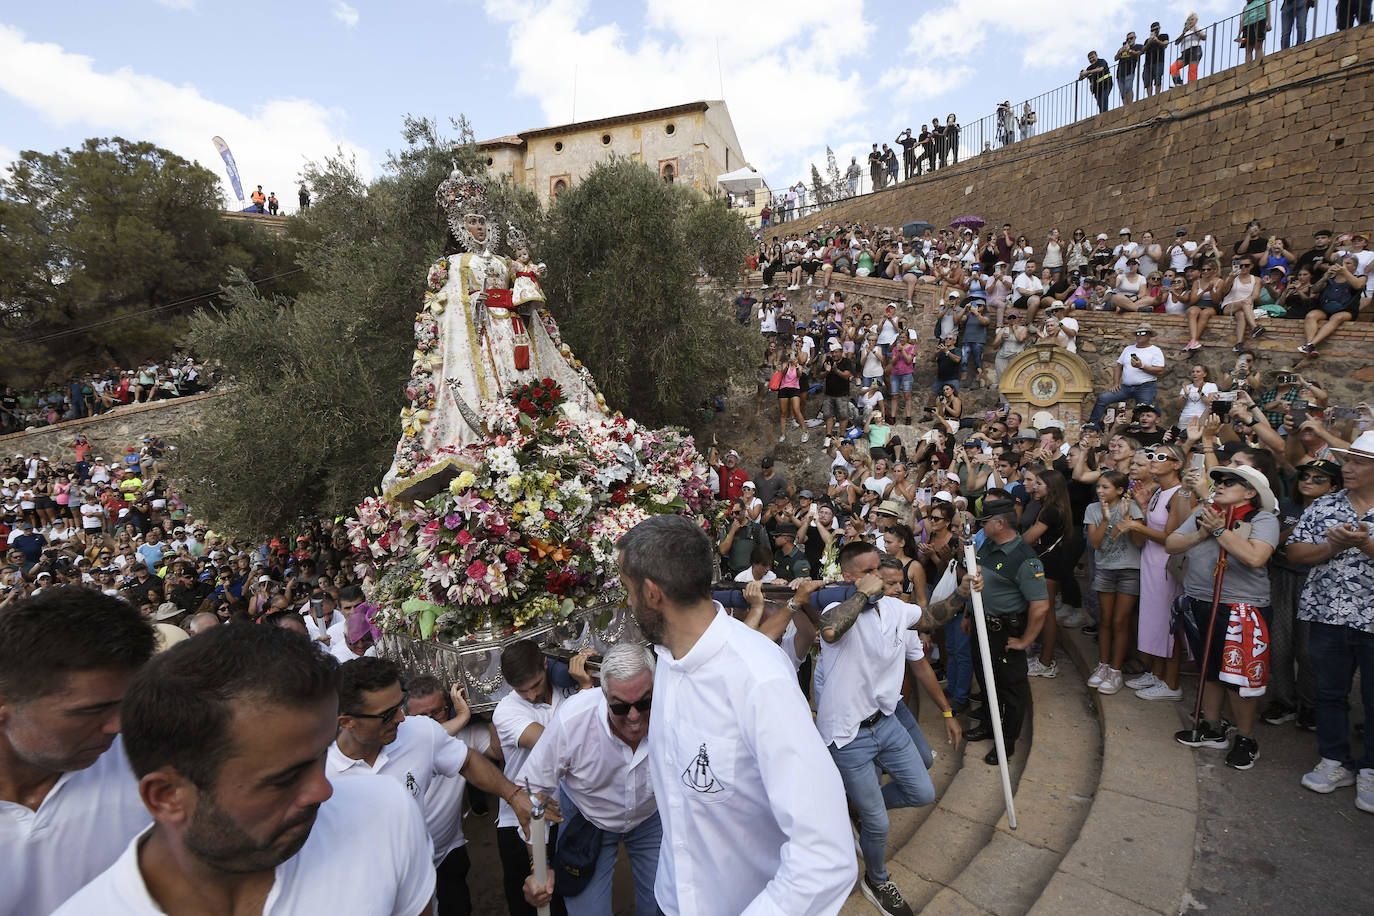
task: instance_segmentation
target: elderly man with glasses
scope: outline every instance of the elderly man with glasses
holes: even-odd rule
[[[1154,342],[1154,329],[1147,323],[1142,323],[1135,330],[1133,343],[1123,349],[1113,368],[1113,381],[1109,390],[1099,395],[1089,418],[1090,423],[1099,424],[1108,406],[1133,398],[1137,404],[1152,404],[1156,395],[1158,379],[1165,373],[1165,359],[1162,351]]]
[[[540,889],[531,877],[526,880],[526,900],[537,905],[550,900],[556,874],[569,915],[611,913],[612,878],[620,846],[624,845],[634,879],[636,915],[652,916],[658,912],[654,889],[662,832],[651,779],[647,739],[653,696],[655,664],[653,653],[642,644],[620,643],[607,653],[600,667],[601,690],[584,690],[561,704],[519,774],[518,781],[545,795],[559,794],[563,822],[560,828],[549,883]]]

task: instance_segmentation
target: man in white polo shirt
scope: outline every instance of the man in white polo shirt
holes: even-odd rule
[[[58,909],[59,916],[152,916],[187,913],[210,916],[367,913],[371,916],[429,916],[435,878],[423,816],[398,785],[386,779],[327,780],[325,760],[338,728],[338,666],[303,635],[279,627],[235,625],[213,628],[158,655],[131,680],[122,709],[125,749],[153,824],[133,839],[118,860]]]
[[[1132,399],[1139,405],[1153,404],[1156,395],[1158,379],[1167,371],[1163,351],[1154,342],[1154,331],[1149,323],[1143,322],[1135,329],[1133,342],[1123,349],[1113,367],[1113,382],[1109,389],[1098,396],[1088,421],[1099,425],[1105,412],[1109,405]]]
[[[505,762],[505,774],[512,779],[517,777],[560,704],[578,690],[593,686],[585,671],[585,653],[575,657],[568,670],[578,687],[562,687],[554,683],[550,665],[533,639],[519,640],[504,648],[500,658],[501,675],[512,689],[498,704],[492,714]],[[531,874],[527,836],[521,833],[515,814],[503,800],[499,807],[497,838],[503,873],[503,888],[511,916],[533,916],[535,910],[525,900],[523,889],[525,878]],[[562,899],[554,898],[553,907],[555,914],[563,912]],[[550,831],[550,849],[557,831]]]
[[[855,586],[853,595],[825,607],[821,617],[821,654],[817,672],[817,727],[839,770],[848,798],[859,814],[859,841],[866,867],[861,886],[864,896],[886,915],[910,916],[911,911],[884,867],[890,808],[923,806],[935,800],[934,787],[912,736],[894,713],[903,700],[901,694],[909,636],[922,614],[919,606],[884,596],[884,584],[879,574],[881,555],[873,544],[855,540],[839,550],[838,561],[843,579]],[[877,766],[888,772],[893,780],[880,787]]]
[[[130,678],[153,654],[156,639],[151,625],[128,603],[82,587],[45,588],[39,596],[0,609],[0,913],[4,916],[45,916],[118,858],[132,837],[151,822],[118,738],[121,703]]]
[[[407,717],[405,710],[407,696],[396,662],[381,658],[360,658],[340,665],[339,726],[337,741],[329,747],[329,774],[332,781],[377,775],[393,778],[405,788],[430,823],[452,816],[454,811],[428,811],[424,804],[434,777],[462,777],[482,790],[493,792],[508,803],[521,826],[527,826],[532,805],[526,792],[504,776],[488,759],[450,734],[437,722],[426,716]],[[443,804],[454,804],[458,799],[440,799]]]
[[[457,776],[436,775],[425,794],[423,803],[427,826],[434,844],[437,877],[436,896],[436,916],[470,916],[471,900],[466,880],[471,864],[463,829],[465,780],[461,774]],[[472,750],[482,753],[498,767],[503,765],[494,728],[488,719],[473,717],[464,690],[454,685],[446,697],[438,679],[429,674],[407,678],[407,716],[430,718],[441,725],[447,733],[458,738]],[[485,794],[475,789],[469,798],[474,814],[486,815]]]
[[[647,744],[654,676],[654,654],[642,645],[623,641],[607,653],[600,668],[601,690],[584,690],[562,703],[524,765],[518,780],[528,780],[531,790],[553,796],[562,788],[560,801],[562,817],[555,866],[564,860],[575,866],[591,866],[589,881],[579,893],[566,892],[564,899],[569,916],[599,916],[612,912],[612,877],[620,846],[624,844],[634,878],[636,916],[656,916],[654,887],[662,830],[653,795]],[[563,844],[572,844],[581,856],[573,859]],[[600,833],[593,844],[584,835]],[[526,882],[531,892],[535,890],[532,875]]]
[[[792,666],[768,638],[727,614],[711,598],[712,568],[711,543],[699,526],[681,515],[658,515],[642,522],[617,541],[619,573],[639,628],[656,646],[658,661],[654,682],[654,712],[648,738],[653,786],[663,830],[655,892],[658,905],[667,916],[737,913],[801,916],[836,913],[854,885],[856,870],[840,776],[819,738]]]

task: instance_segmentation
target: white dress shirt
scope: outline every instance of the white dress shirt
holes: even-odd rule
[[[113,745],[88,768],[62,774],[35,811],[17,803],[0,801],[0,916],[45,916],[116,861],[131,839],[152,822],[138,794],[137,783],[122,749],[122,739],[117,737]],[[98,811],[100,829],[93,829]]]
[[[462,798],[467,782],[462,775],[453,776],[437,774],[426,791],[423,802],[427,828],[434,845],[434,859],[436,866],[453,850],[467,843],[463,830]],[[490,747],[491,739],[488,724],[483,720],[474,720],[458,732],[458,738],[471,750],[482,754]]]
[[[650,775],[647,740],[642,740],[634,750],[611,731],[608,719],[608,702],[602,689],[580,691],[561,704],[515,780],[521,786],[527,778],[531,789],[555,798],[560,782],[581,814],[594,825],[609,833],[628,833],[653,814],[656,809]]]
[[[350,758],[341,752],[336,741],[328,749],[328,768],[331,781],[335,783],[351,778],[377,775],[389,777],[402,785],[422,811],[428,789],[435,776],[459,776],[468,756],[468,748],[460,739],[450,736],[439,723],[426,716],[406,717],[398,726],[396,739],[382,748],[370,767],[365,760]]]
[[[816,733],[807,703],[797,685],[795,672],[775,643],[728,615],[719,611],[695,645],[680,660],[660,646],[648,749],[663,834],[655,886],[656,900],[666,916],[721,914],[796,916],[837,913],[855,883],[857,872],[842,782],[831,758]]]
[[[901,700],[901,690],[908,647],[906,635],[922,614],[920,607],[892,597],[881,597],[873,608],[862,611],[851,628],[833,643],[822,640],[817,677],[826,687],[817,700],[816,725],[824,744],[844,748],[858,733],[860,722],[878,712],[889,716]],[[826,612],[838,605],[837,601],[826,607]]]
[[[492,714],[492,720],[496,728],[505,761],[505,775],[514,782],[529,756],[531,749],[520,747],[518,743],[519,737],[529,725],[534,723],[546,728],[560,703],[573,692],[551,685],[551,704],[531,704],[513,690],[499,701]],[[518,817],[503,798],[499,804],[498,827],[519,827]]]
[[[435,871],[431,863],[430,843],[417,807],[404,801],[404,792],[390,780],[377,779],[334,780],[334,795],[321,805],[307,841],[300,851],[278,867],[261,916],[294,916],[313,912],[333,916],[418,916],[430,901],[435,887]],[[162,916],[163,912],[150,896],[138,865],[138,849],[147,833],[134,837],[117,861],[60,908],[57,916]]]

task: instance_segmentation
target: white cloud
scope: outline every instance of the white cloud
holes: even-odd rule
[[[760,170],[791,174],[800,165],[796,150],[820,147],[833,137],[854,135],[854,122],[868,110],[870,96],[857,67],[873,33],[860,0],[846,6],[842,25],[836,25],[833,9],[783,0],[698,0],[687,5],[673,0],[646,0],[646,34],[632,39],[618,24],[591,25],[589,0],[485,0],[488,17],[510,23],[509,58],[516,92],[536,99],[550,124],[569,122],[574,117],[574,72],[576,76],[575,116],[582,120],[702,99],[726,98],[747,159]],[[538,125],[500,125],[501,132]]]
[[[357,9],[342,0],[336,0],[332,13],[333,17],[340,22],[347,28],[354,28],[359,22],[359,13]]]
[[[211,136],[221,135],[233,150],[247,196],[258,182],[284,200],[295,200],[296,179],[304,162],[334,153],[339,147],[355,157],[364,179],[371,173],[368,151],[346,140],[336,126],[345,114],[309,100],[287,98],[268,100],[247,113],[205,97],[193,85],[178,85],[125,68],[106,73],[96,71],[91,58],[67,52],[60,45],[30,41],[18,30],[0,23],[0,90],[57,127],[74,127],[92,134],[119,134],[138,139],[148,139],[219,174],[227,203],[232,196],[222,163],[211,142]]]

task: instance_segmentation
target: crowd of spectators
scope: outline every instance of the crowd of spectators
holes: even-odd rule
[[[1109,58],[1089,50],[1086,64],[1072,86],[1054,92],[1072,91],[1078,82],[1085,83],[1099,113],[1108,112],[1116,99],[1124,106],[1162,92],[1168,87],[1197,81],[1208,42],[1232,42],[1245,62],[1263,57],[1266,35],[1278,25],[1282,50],[1301,44],[1320,33],[1323,10],[1315,0],[1244,0],[1232,34],[1222,35],[1222,26],[1202,26],[1196,13],[1189,13],[1176,36],[1170,36],[1158,21],[1151,23],[1143,41],[1133,29]],[[961,134],[973,138],[972,149],[985,152],[1036,136],[1039,118],[1030,99],[1015,105],[1008,99],[1000,103],[993,115],[967,126],[959,125],[954,113],[914,130],[907,126],[892,143],[874,143],[867,156],[868,192],[877,192],[959,160]],[[764,225],[796,219],[809,213],[802,183],[775,197]],[[1340,31],[1372,22],[1371,4],[1362,0],[1335,0],[1334,25]],[[853,156],[839,186],[833,189],[836,200],[859,195],[864,169]],[[1227,55],[1219,65],[1214,57],[1213,66],[1218,69],[1241,62]],[[816,201],[809,208],[811,212],[832,201]],[[1050,98],[1041,96],[1041,105],[1052,106]],[[1078,118],[1076,103],[1070,107]]]
[[[989,499],[1012,501],[1016,532],[1040,556],[1055,613],[1046,616],[1026,663],[1027,676],[1057,677],[1057,626],[1083,626],[1099,640],[1101,659],[1088,684],[1106,695],[1127,689],[1144,702],[1182,700],[1180,669],[1201,656],[1209,626],[1216,626],[1205,670],[1201,723],[1175,737],[1188,746],[1227,749],[1226,764],[1248,770],[1259,757],[1260,722],[1317,730],[1321,761],[1301,782],[1318,793],[1359,783],[1358,806],[1374,812],[1374,758],[1349,751],[1345,700],[1355,668],[1374,676],[1374,658],[1363,647],[1374,633],[1374,615],[1357,609],[1358,582],[1374,583],[1370,530],[1374,520],[1374,413],[1363,403],[1335,404],[1312,359],[1335,329],[1370,312],[1369,274],[1374,260],[1364,233],[1321,231],[1302,246],[1251,222],[1233,243],[1178,227],[1169,242],[1122,227],[1115,238],[1076,228],[1066,240],[1054,229],[1040,246],[1012,230],[930,230],[911,240],[892,227],[827,226],[774,238],[758,250],[764,297],[740,296],[736,314],[758,323],[768,356],[759,369],[756,414],[777,398],[780,445],[797,429],[804,444],[815,429],[831,469],[825,489],[798,489],[769,456],[757,476],[737,472],[738,454],[718,455],[721,495],[735,501],[719,548],[726,571],[747,581],[773,573],[786,580],[799,553],[814,572],[843,544],[867,539],[902,560],[915,602],[924,605],[982,505]],[[1076,350],[1077,311],[1137,313],[1141,319],[1079,432],[1046,412],[1027,418],[1007,409],[973,410],[971,389],[992,385],[1009,360],[1038,339]],[[916,317],[902,302],[856,310],[830,285],[835,274],[888,280],[897,299],[925,283],[941,288],[933,341],[919,340]],[[1237,630],[1263,618],[1269,672],[1254,683],[1219,663],[1228,622]],[[955,709],[966,708],[969,686],[967,637],[948,628],[934,639]],[[1283,320],[1302,321],[1304,368],[1263,360],[1248,342]],[[1166,353],[1148,319],[1153,313],[1187,316],[1190,340]],[[1235,360],[1208,366],[1198,352],[1218,314]],[[911,405],[915,367],[924,362],[934,375],[921,415]],[[1231,556],[1215,625],[1211,614],[1218,545]],[[1173,391],[1160,381],[1173,363],[1188,365],[1188,381]],[[800,306],[773,290],[783,271],[789,292],[807,291]]]
[[[0,435],[99,416],[126,405],[139,404],[204,393],[222,381],[219,365],[206,365],[190,356],[178,356],[163,362],[148,362],[131,369],[112,368],[104,371],[74,375],[64,382],[18,389],[8,384],[0,395]]]
[[[192,514],[164,474],[166,444],[151,435],[112,459],[94,453],[85,436],[78,433],[58,457],[20,454],[0,464],[0,533],[6,544],[0,607],[53,587],[82,584],[128,600],[151,619],[185,626],[200,611],[222,620],[255,620],[277,610],[301,611],[328,592],[337,606],[340,590],[356,583],[342,526],[326,520],[309,524],[296,534],[251,543],[225,538]]]

